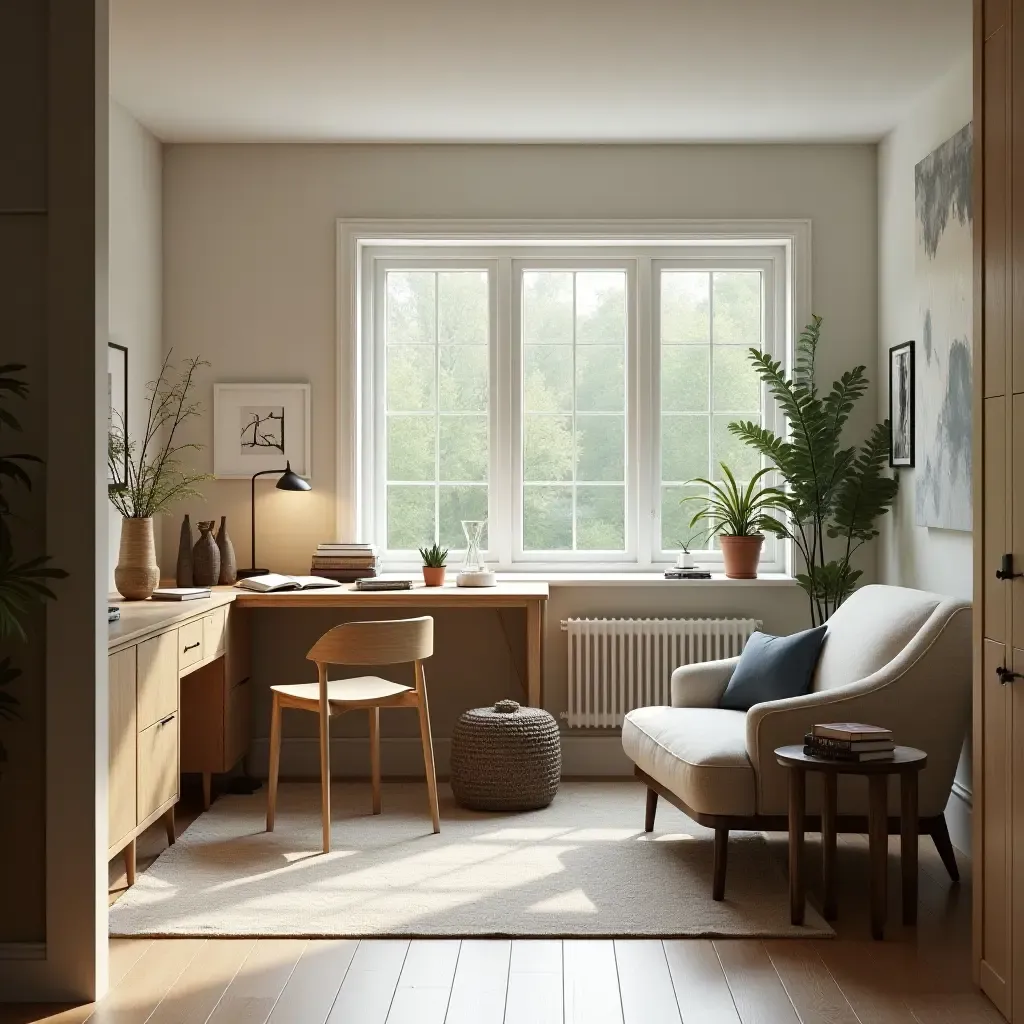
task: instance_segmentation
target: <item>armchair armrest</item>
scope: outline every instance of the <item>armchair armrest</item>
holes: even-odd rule
[[[738,656],[732,658],[683,666],[674,670],[671,677],[671,706],[676,707],[717,707],[739,660]]]

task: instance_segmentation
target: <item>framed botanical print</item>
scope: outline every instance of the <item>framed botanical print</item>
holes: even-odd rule
[[[252,384],[224,383],[214,385],[214,476],[224,479],[248,479],[258,472],[285,468],[288,463],[297,475],[308,477],[311,472],[310,441],[310,404],[311,386],[307,384]]]
[[[128,395],[128,351],[126,347],[109,341],[108,349],[107,386],[108,408],[108,437],[115,432],[124,439],[127,433]],[[127,480],[128,455],[127,446],[123,445],[123,451],[116,460],[108,458],[107,473],[107,482],[109,490],[121,490],[126,486]]]
[[[889,465],[893,467],[913,467],[915,458],[915,380],[914,341],[909,341],[889,349],[889,408],[890,442]]]

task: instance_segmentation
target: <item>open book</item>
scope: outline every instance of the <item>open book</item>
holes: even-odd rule
[[[290,576],[273,573],[242,579],[236,583],[236,587],[259,592],[274,592],[304,590],[324,588],[333,588],[341,585],[338,581],[318,576]]]

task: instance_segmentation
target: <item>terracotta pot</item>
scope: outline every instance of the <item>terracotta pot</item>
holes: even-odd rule
[[[122,522],[118,562],[114,572],[115,587],[126,600],[147,600],[159,584],[160,571],[156,561],[153,522],[153,518],[123,518]]]
[[[757,569],[764,538],[762,534],[752,536],[731,536],[723,535],[719,537],[723,555],[725,574],[728,578],[741,579],[757,579]]]
[[[424,582],[427,587],[438,587],[444,585],[446,570],[446,566],[435,567],[423,566],[422,569]]]

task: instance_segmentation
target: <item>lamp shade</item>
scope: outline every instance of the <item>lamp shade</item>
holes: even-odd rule
[[[286,465],[286,470],[277,482],[275,486],[279,489],[290,491],[307,491],[311,490],[311,484],[306,480],[299,476],[290,469],[290,460]]]

